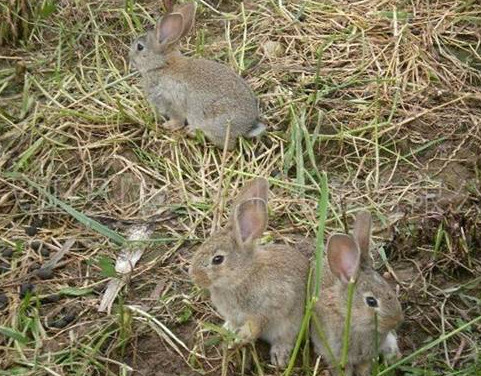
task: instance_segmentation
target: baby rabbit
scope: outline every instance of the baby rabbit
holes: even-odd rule
[[[245,81],[227,66],[210,60],[189,58],[179,52],[179,41],[188,34],[194,22],[195,3],[188,3],[165,14],[156,25],[155,29],[136,39],[132,45],[129,56],[132,63],[142,76],[144,92],[159,114],[170,119],[162,125],[171,130],[180,129],[187,125],[188,134],[193,135],[199,128],[216,147],[223,148],[229,127],[230,128],[227,146],[229,150],[235,147],[236,140],[239,136],[254,137],[262,134],[266,127],[259,121],[258,104],[255,96]]]
[[[376,356],[376,338],[379,342],[379,352],[390,356],[398,351],[396,336],[393,330],[403,321],[403,315],[400,304],[395,293],[388,284],[373,268],[372,261],[369,254],[369,248],[371,228],[371,213],[363,211],[358,214],[355,221],[353,236],[342,234],[334,234],[329,238],[326,248],[327,264],[329,268],[325,269],[324,279],[319,299],[315,307],[314,314],[322,329],[325,340],[321,340],[315,324],[311,322],[311,336],[315,350],[319,354],[331,365],[331,371],[334,375],[338,374],[337,369],[341,356],[343,341],[343,335],[347,310],[348,283],[351,278],[356,282],[353,298],[347,365],[345,371],[345,375],[370,375],[372,359]],[[332,352],[332,356],[325,346],[326,341]],[[377,328],[374,320],[377,314]]]
[[[271,363],[280,367],[285,367],[297,336],[304,313],[306,280],[309,266],[308,259],[295,249],[285,245],[276,244],[260,246],[255,243],[267,227],[267,211],[268,183],[266,179],[256,178],[246,184],[235,201],[228,225],[214,234],[202,244],[193,257],[190,269],[190,274],[194,282],[201,287],[209,289],[212,302],[225,321],[224,327],[236,332],[241,344],[247,343],[262,338],[270,344]]]

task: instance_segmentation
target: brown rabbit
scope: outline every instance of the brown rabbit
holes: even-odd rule
[[[190,269],[190,274],[194,282],[201,287],[209,289],[213,304],[225,320],[224,326],[237,333],[241,343],[246,343],[262,338],[271,344],[271,363],[280,367],[285,366],[296,339],[304,313],[305,286],[309,265],[307,258],[295,249],[285,245],[272,245],[260,246],[255,243],[267,227],[267,208],[268,182],[261,177],[248,182],[236,199],[228,225],[203,243],[193,257]]]
[[[131,63],[140,71],[143,78],[143,86],[146,95],[159,114],[170,119],[162,125],[169,129],[180,129],[187,125],[187,132],[192,136],[198,128],[218,147],[223,148],[229,128],[227,148],[231,149],[235,147],[236,140],[239,136],[254,137],[263,133],[265,126],[259,120],[258,103],[252,91],[243,79],[232,71],[228,66],[207,59],[196,59],[184,56],[179,51],[178,45],[180,40],[187,35],[193,25],[195,14],[195,3],[188,3],[165,14],[158,22],[155,29],[136,39],[131,47],[130,54]]]
[[[321,328],[334,359],[320,337],[315,324],[311,323],[311,336],[315,350],[319,354],[330,364],[334,375],[338,374],[336,368],[340,360],[343,343],[343,336],[347,307],[348,282],[352,279],[356,284],[353,298],[348,353],[348,361],[345,371],[345,375],[370,375],[371,369],[371,363],[376,354],[376,340],[378,341],[380,354],[391,355],[398,351],[397,342],[394,330],[403,319],[401,307],[395,293],[388,284],[373,268],[372,261],[369,254],[369,248],[371,228],[371,214],[364,211],[358,214],[355,222],[353,236],[342,234],[335,234],[330,237],[326,247],[328,268],[326,268],[323,284],[314,314]],[[377,314],[377,331],[375,320]]]

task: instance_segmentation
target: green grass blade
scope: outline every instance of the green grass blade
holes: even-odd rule
[[[327,218],[327,214],[329,199],[329,193],[327,175],[326,173],[322,173],[320,182],[321,190],[319,199],[318,204],[318,225],[316,241],[315,269],[314,294],[316,298],[319,296],[320,288],[322,281],[323,276],[324,260],[324,239],[325,223]]]
[[[481,321],[481,316],[480,316],[460,326],[456,329],[452,331],[445,335],[439,337],[435,340],[431,342],[410,354],[404,358],[395,363],[378,373],[378,376],[384,375],[393,370],[398,368],[401,365],[413,359],[422,353],[445,341],[450,338],[459,333],[467,329],[473,325]]]
[[[15,173],[10,173],[5,175],[9,177],[16,179],[21,179],[25,181],[44,195],[54,204],[62,209],[81,223],[85,226],[91,229],[108,238],[118,244],[123,245],[127,240],[121,235],[75,209],[48,192],[39,185],[23,175]]]
[[[7,337],[11,338],[23,344],[27,343],[30,340],[21,333],[13,329],[7,327],[1,326],[0,327],[0,333]]]

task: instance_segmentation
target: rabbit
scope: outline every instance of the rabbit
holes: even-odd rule
[[[189,135],[195,135],[196,128],[201,130],[211,142],[219,148],[223,148],[227,137],[227,148],[232,151],[239,136],[250,138],[261,135],[265,130],[265,125],[259,121],[258,102],[253,92],[244,80],[225,65],[210,60],[183,56],[179,51],[179,41],[188,34],[194,22],[195,3],[188,3],[167,12],[158,22],[155,29],[138,38],[132,43],[129,54],[132,65],[141,73],[144,92],[159,114],[168,118],[163,127],[173,130],[185,127]]]
[[[268,182],[263,178],[256,178],[245,185],[235,201],[229,221],[226,227],[215,233],[200,246],[193,257],[189,272],[192,279],[197,286],[209,289],[212,302],[218,312],[225,320],[224,327],[236,332],[239,344],[245,344],[261,338],[270,344],[270,361],[275,366],[282,367],[286,365],[295,342],[304,314],[306,281],[309,268],[309,260],[295,249],[285,245],[275,244],[260,246],[255,243],[266,229],[268,218],[267,208]]]
[[[371,214],[366,211],[360,211],[356,217],[354,227],[353,236],[342,234],[332,234],[328,240],[326,247],[326,256],[327,266],[319,298],[314,307],[314,318],[319,324],[324,336],[322,340],[314,322],[311,321],[311,337],[315,352],[323,356],[330,366],[332,375],[338,375],[340,358],[343,345],[343,337],[347,308],[348,281],[355,280],[355,287],[352,305],[347,364],[344,375],[357,375],[362,376],[371,374],[371,363],[376,354],[376,336],[379,344],[379,352],[387,356],[397,355],[399,351],[397,344],[397,338],[394,330],[403,321],[403,315],[401,307],[395,293],[386,280],[375,271],[369,253],[369,248],[371,229]],[[376,333],[375,314],[377,314],[377,335]],[[332,353],[325,346],[326,341]]]

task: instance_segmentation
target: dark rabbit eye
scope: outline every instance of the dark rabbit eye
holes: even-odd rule
[[[378,301],[373,297],[369,296],[365,298],[366,304],[370,307],[374,307],[372,308],[378,307]]]
[[[141,43],[137,43],[137,50],[140,51],[144,50],[144,45]]]
[[[215,255],[217,256],[214,256],[212,260],[212,264],[217,265],[221,264],[224,260],[224,256],[220,255]]]

